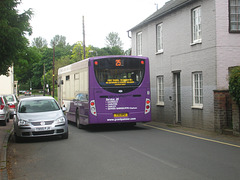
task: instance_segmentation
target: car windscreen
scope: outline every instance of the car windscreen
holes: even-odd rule
[[[8,102],[13,102],[14,100],[14,99],[13,95],[7,95],[5,96]]]
[[[58,105],[55,100],[50,99],[48,100],[32,100],[22,101],[19,107],[19,113],[31,113],[44,112],[60,110],[59,106]]]

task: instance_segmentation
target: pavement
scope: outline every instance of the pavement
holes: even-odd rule
[[[8,140],[13,129],[13,121],[11,118],[8,124],[5,126],[0,125],[0,180],[8,180],[7,167],[7,150]]]
[[[203,130],[192,128],[183,127],[180,125],[173,125],[161,123],[153,121],[152,122],[144,124],[143,123],[144,126],[163,130],[168,132],[175,133],[180,135],[189,136],[193,138],[197,138],[203,140],[210,141],[215,143],[219,143],[240,148],[240,138],[239,136],[220,134],[215,132]],[[13,131],[13,121],[11,118],[8,124],[7,122],[7,126],[1,126],[0,124],[0,180],[8,180],[7,167],[7,153],[8,141],[10,136]]]

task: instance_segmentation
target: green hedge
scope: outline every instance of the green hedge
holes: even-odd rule
[[[230,72],[229,83],[229,91],[231,95],[238,105],[240,105],[240,66],[232,68]]]

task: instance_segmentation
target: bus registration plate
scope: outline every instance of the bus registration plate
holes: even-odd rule
[[[128,117],[128,113],[114,113],[114,117]]]

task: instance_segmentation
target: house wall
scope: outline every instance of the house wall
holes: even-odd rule
[[[228,68],[231,67],[236,66],[240,66],[240,33],[229,33],[229,19],[228,15],[229,13],[228,4],[228,0],[222,1],[218,1],[216,0],[216,22],[217,36],[216,40],[217,62],[217,89],[221,90],[228,89]]]
[[[217,76],[216,58],[217,54],[216,49],[216,25],[215,2],[206,0],[200,0],[161,18],[151,23],[146,26],[133,31],[132,36],[133,55],[136,55],[136,33],[142,31],[143,53],[142,55],[149,57],[150,61],[151,84],[152,98],[152,120],[175,124],[176,120],[176,100],[175,95],[174,76],[173,72],[180,72],[181,82],[181,124],[185,126],[211,130],[214,130],[214,96],[213,92],[217,87]],[[191,10],[201,5],[202,17],[202,44],[191,45]],[[203,77],[203,109],[192,108],[193,104],[192,73],[198,71],[202,71]],[[157,106],[156,78],[159,74],[164,76],[164,106]],[[161,54],[156,54],[156,25],[163,22],[163,46],[164,52]]]
[[[14,80],[13,67],[10,67],[9,70],[9,74],[8,76],[2,75],[0,77],[0,94],[3,95],[7,94],[11,94],[15,93],[14,90]]]

